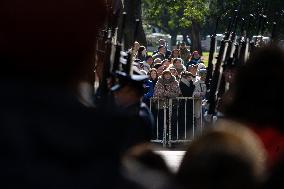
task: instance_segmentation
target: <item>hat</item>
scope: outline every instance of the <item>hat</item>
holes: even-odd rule
[[[170,70],[168,69],[167,69],[162,72],[162,76],[164,76],[166,74],[171,74]]]
[[[164,47],[166,47],[164,45],[160,45],[158,48],[158,50],[159,50]]]
[[[197,67],[198,70],[203,69],[207,68],[206,67],[205,64],[201,63],[199,63]]]
[[[207,73],[207,70],[205,69],[201,69],[198,71],[199,75],[202,75]]]
[[[119,71],[116,72],[117,82],[110,90],[114,92],[119,90],[123,87],[127,85],[132,87],[138,90],[143,90],[143,84],[147,79],[148,81],[148,76],[141,73],[140,72],[139,70],[134,67],[133,68],[133,74],[131,75],[129,75],[123,72]]]
[[[185,77],[183,78],[188,77],[191,76],[189,77],[194,77],[194,76],[191,72],[185,71],[183,73],[182,71],[181,77]]]

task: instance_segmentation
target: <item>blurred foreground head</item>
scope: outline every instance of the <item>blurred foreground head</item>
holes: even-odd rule
[[[0,34],[0,48],[1,78],[28,78],[40,81],[70,82],[72,80],[85,80],[88,73],[94,66],[94,54],[95,42],[99,29],[102,25],[105,17],[105,10],[103,0],[45,0],[41,1],[35,0],[2,0],[0,8],[0,21],[1,25]]]
[[[241,188],[246,189],[250,189],[257,188],[259,184],[263,181],[265,175],[266,163],[266,154],[261,143],[255,134],[247,128],[237,123],[231,122],[226,122],[220,123],[212,130],[208,131],[199,138],[195,139],[189,146],[180,166],[177,174],[177,178],[184,188],[199,189],[237,189]]]
[[[283,73],[284,75],[284,51],[277,47],[270,47],[272,46],[258,49],[253,53],[248,61],[240,70],[236,76],[235,85],[233,92],[233,101],[226,107],[225,114],[229,117],[247,124],[256,125],[259,127],[269,127],[273,126],[283,131],[284,133],[284,128],[282,127],[283,121],[283,116],[281,113],[283,110],[283,102],[284,92],[283,88],[284,80]]]

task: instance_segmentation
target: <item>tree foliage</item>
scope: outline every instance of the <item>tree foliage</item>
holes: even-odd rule
[[[143,0],[144,19],[150,24],[159,28],[165,31],[165,32],[172,33],[172,31],[177,31],[191,27],[193,21],[202,24],[205,20],[205,16],[208,12],[208,3],[203,0],[147,0]]]
[[[278,34],[284,33],[284,1],[282,0],[142,0],[143,6],[143,16],[145,21],[151,25],[162,29],[164,32],[172,34],[182,33],[182,31],[187,30],[192,27],[193,22],[197,24],[202,28],[204,34],[212,33],[215,27],[214,27],[217,17],[221,17],[221,20],[218,32],[224,32],[227,22],[229,16],[234,17],[234,10],[238,8],[241,4],[241,17],[248,18],[250,14],[254,14],[254,19],[252,23],[251,33],[257,34],[258,32],[259,15],[262,14],[268,15],[265,21],[265,30],[267,35],[271,34],[272,22],[277,21]]]

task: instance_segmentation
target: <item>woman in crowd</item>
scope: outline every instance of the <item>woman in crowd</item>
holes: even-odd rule
[[[171,66],[171,59],[166,59],[162,61],[162,64],[166,70],[167,69]]]
[[[180,58],[180,53],[179,49],[173,49],[170,56],[171,59]]]
[[[158,63],[154,65],[154,67],[157,71],[158,75],[158,77],[161,76],[164,70],[164,66],[160,63]]]
[[[193,103],[192,99],[188,99],[186,100],[180,100],[179,112],[181,112],[181,113],[179,117],[179,132],[181,137],[179,138],[188,139],[189,139],[190,135],[190,132],[192,128],[193,120]],[[187,71],[183,71],[181,75],[181,80],[179,84],[181,91],[183,97],[192,97],[195,87],[195,86],[192,80],[193,76],[192,73],[191,73]]]
[[[154,65],[154,60],[152,56],[151,55],[147,55],[145,58],[145,62],[150,66],[151,69]]]
[[[188,61],[187,66],[192,64],[196,65],[200,63],[201,61],[201,57],[198,51],[194,51],[192,54],[192,55],[189,62]]]
[[[189,65],[187,68],[187,71],[191,73],[192,73],[193,77],[193,80],[194,82],[197,81],[197,65],[191,64],[193,65]]]
[[[140,46],[138,50],[136,58],[139,59],[140,59],[141,62],[146,60],[147,52],[147,50],[145,46]]]
[[[151,68],[153,69],[150,69],[148,73],[149,77],[149,80],[151,80],[154,86],[154,88],[158,80],[158,74],[156,69],[155,68]]]
[[[174,67],[177,71],[180,76],[181,72],[186,71],[186,68],[183,64],[183,60],[180,58],[175,58],[174,60],[173,58],[173,63],[172,67]]]
[[[177,71],[176,68],[172,67],[169,68],[169,69],[173,76],[175,76],[178,82],[180,80],[180,76]]]
[[[168,114],[169,102],[168,98],[175,98],[179,96],[181,94],[178,81],[176,79],[171,73],[169,70],[165,70],[159,78],[154,90],[154,97],[163,99],[158,100],[158,104],[157,108],[161,111],[158,111],[159,123],[158,127],[159,133],[159,139],[162,139],[163,133],[164,120],[164,116],[169,116]],[[172,117],[172,121],[171,125],[173,130],[177,129],[176,128],[176,123],[177,117],[176,112],[176,107],[174,104],[172,108],[173,112]],[[167,115],[164,115],[164,108],[168,109],[167,110]],[[176,138],[176,134],[173,134],[173,138]]]

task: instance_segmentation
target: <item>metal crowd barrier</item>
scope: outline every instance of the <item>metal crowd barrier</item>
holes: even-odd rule
[[[168,146],[171,147],[173,143],[184,143],[192,141],[196,136],[202,133],[203,127],[203,122],[202,99],[193,97],[179,97],[175,98],[150,98],[150,109],[154,116],[155,120],[155,127],[153,133],[153,139],[150,141],[157,143],[162,143],[164,147]]]

